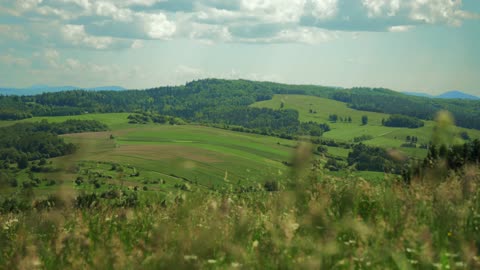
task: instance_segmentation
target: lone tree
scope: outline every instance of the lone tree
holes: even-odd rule
[[[26,156],[22,156],[17,162],[18,168],[20,169],[24,169],[28,167],[29,165],[29,164],[28,160]]]
[[[363,117],[362,115],[362,125],[367,125],[368,121],[368,116],[364,115]]]

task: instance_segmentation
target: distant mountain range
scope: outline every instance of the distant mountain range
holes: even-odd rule
[[[49,92],[57,92],[73,90],[77,90],[100,91],[108,90],[115,91],[122,91],[127,89],[119,86],[103,86],[99,87],[85,88],[74,86],[55,86],[39,85],[35,85],[27,88],[16,88],[0,87],[0,95],[34,95]]]
[[[450,91],[436,96],[424,93],[416,92],[402,92],[405,94],[415,96],[426,97],[431,98],[450,99],[461,99],[476,100],[480,100],[480,97],[479,97],[472,95],[459,91]]]

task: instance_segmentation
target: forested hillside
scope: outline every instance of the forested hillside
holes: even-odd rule
[[[422,97],[409,96],[389,90],[385,89],[357,88],[337,91],[330,97],[336,100],[346,102],[354,109],[392,114],[400,114],[431,121],[440,110],[447,110],[451,112],[455,118],[457,126],[468,128],[480,129],[480,102],[472,100],[448,99],[434,99]]]
[[[458,126],[469,128],[480,129],[480,102],[469,100],[454,100],[432,99],[410,96],[386,89],[376,88],[363,88],[341,89],[329,87],[302,85],[288,85],[275,83],[238,80],[207,79],[188,83],[184,86],[162,87],[144,90],[116,91],[69,91],[57,93],[46,93],[34,96],[0,96],[0,120],[7,120],[21,119],[36,116],[53,116],[74,115],[88,113],[150,111],[183,118],[190,121],[214,123],[221,123],[245,126],[247,122],[249,128],[257,128],[261,126],[271,131],[275,130],[290,133],[299,127],[291,112],[279,112],[246,107],[256,102],[271,99],[274,94],[289,94],[310,95],[329,98],[348,103],[351,108],[359,110],[405,115],[431,121],[439,110],[449,110],[455,118]],[[276,123],[269,125],[273,118]]]

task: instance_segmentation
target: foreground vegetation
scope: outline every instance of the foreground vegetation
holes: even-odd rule
[[[163,198],[152,197],[144,200],[128,200],[129,195],[120,193],[107,200],[90,194],[80,194],[60,189],[43,204],[27,196],[18,197],[26,204],[44,205],[31,210],[4,212],[0,215],[0,268],[19,269],[83,269],[87,268],[106,269],[128,268],[132,269],[185,268],[242,268],[371,269],[460,269],[480,267],[478,248],[480,244],[480,203],[478,187],[480,176],[478,168],[469,166],[443,177],[437,177],[433,174],[412,180],[410,186],[386,174],[381,184],[373,184],[361,178],[346,177],[340,178],[328,176],[311,162],[307,145],[298,148],[289,181],[275,192],[262,191],[241,193],[233,192],[178,191]]]

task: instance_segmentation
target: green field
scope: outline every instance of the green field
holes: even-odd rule
[[[165,194],[174,190],[176,185],[188,183],[199,188],[218,188],[260,186],[267,180],[281,180],[288,175],[289,168],[282,163],[291,161],[297,142],[268,136],[230,131],[222,129],[195,125],[186,125],[128,124],[127,113],[112,114],[90,114],[75,116],[49,117],[38,117],[17,122],[38,121],[60,122],[70,119],[97,120],[110,126],[110,131],[62,135],[67,140],[80,146],[76,155],[53,159],[54,164],[61,167],[72,162],[79,164],[80,174],[86,176],[85,172],[102,174],[109,179],[103,178],[99,191],[107,190],[110,184],[124,185],[130,188],[147,186],[149,194],[160,192]],[[78,189],[96,189],[91,185],[74,186],[73,181],[78,174],[68,173],[60,176],[64,181],[66,187]],[[330,154],[341,157],[347,157],[350,149],[328,147]],[[350,172],[354,176],[366,176],[380,180],[384,173]],[[35,194],[48,194],[51,189],[43,183],[35,190]],[[59,179],[58,175],[46,173],[36,175],[41,178],[52,178]],[[118,164],[124,168],[121,173],[111,170],[112,164]],[[19,179],[27,179],[28,173],[20,172]],[[130,176],[135,171],[141,172],[139,177]],[[2,125],[12,124],[16,122],[1,122]],[[344,176],[345,175],[332,172],[332,175]],[[164,183],[158,185],[159,181]]]
[[[260,186],[267,180],[280,180],[285,176],[288,169],[282,162],[290,162],[297,142],[273,137],[230,131],[216,128],[193,125],[128,124],[127,113],[110,113],[108,114],[91,114],[56,117],[38,117],[17,121],[1,121],[0,126],[5,126],[20,122],[34,122],[44,120],[51,122],[61,122],[69,119],[90,120],[97,120],[108,125],[110,130],[103,132],[71,134],[61,136],[68,141],[79,145],[79,152],[72,157],[61,157],[52,160],[58,166],[74,162],[81,164],[80,168],[92,172],[102,172],[113,180],[109,181],[103,180],[102,190],[111,182],[121,183],[129,187],[146,185],[150,191],[170,192],[174,185],[186,183],[203,188],[216,188]],[[61,176],[67,185],[71,187],[76,174],[66,174]],[[110,170],[111,164],[119,164],[127,169],[121,174]],[[41,185],[35,192],[41,194],[50,188]],[[129,176],[133,170],[141,172],[140,178]],[[149,184],[149,181],[166,181],[162,186]],[[27,173],[20,172],[19,179],[27,179]],[[39,177],[59,177],[48,173]],[[113,135],[114,139],[109,138]]]
[[[114,162],[135,166],[138,170],[147,172],[149,177],[163,178],[165,176],[187,179],[202,186],[222,186],[227,183],[246,185],[255,185],[272,177],[277,177],[285,174],[286,166],[281,162],[290,161],[294,142],[265,136],[247,134],[206,127],[187,125],[183,126],[155,125],[137,125],[127,129],[118,129],[111,132],[73,134],[65,136],[70,140],[85,146],[81,159]],[[109,139],[110,134],[115,136],[114,140]]]
[[[262,107],[276,109],[280,109],[282,101],[284,105],[284,109],[293,109],[299,112],[300,121],[305,122],[312,121],[322,123],[328,123],[331,128],[331,131],[324,133],[322,137],[339,141],[350,142],[356,137],[364,135],[372,136],[374,138],[363,142],[366,144],[388,148],[399,148],[404,143],[407,136],[414,136],[418,137],[418,144],[426,144],[431,140],[433,128],[436,122],[430,121],[425,121],[425,127],[414,129],[386,127],[381,125],[382,119],[386,119],[390,116],[387,114],[354,110],[348,107],[346,103],[324,98],[300,95],[275,95],[272,100],[258,102],[252,105],[254,107]],[[401,148],[401,150],[412,156],[422,157],[426,154],[426,150],[418,148]],[[329,115],[336,114],[341,118],[349,117],[353,118],[351,123],[347,123],[339,121],[335,123],[329,122]],[[463,131],[467,131],[471,138],[480,138],[480,131],[476,130],[460,128],[456,128],[458,132]],[[345,156],[345,149],[337,150],[329,149],[329,151],[340,156]],[[361,119],[364,114],[368,117],[368,125],[361,125]],[[310,113],[311,110],[317,113]]]

